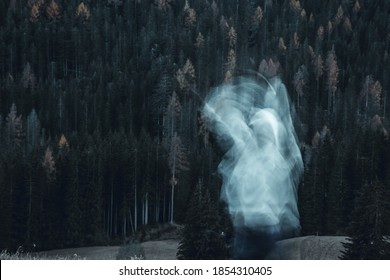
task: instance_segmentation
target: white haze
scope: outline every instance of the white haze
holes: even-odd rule
[[[247,228],[282,237],[296,234],[300,230],[299,215],[297,205],[297,185],[303,169],[303,164],[290,114],[289,100],[285,86],[278,77],[268,81],[261,81],[250,78],[239,78],[231,84],[220,86],[212,91],[207,98],[203,113],[211,121],[212,130],[219,144],[226,153],[219,165],[218,169],[223,179],[222,198],[228,203],[229,211],[235,228]]]

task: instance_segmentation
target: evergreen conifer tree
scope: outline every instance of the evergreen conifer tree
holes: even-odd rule
[[[390,192],[382,182],[376,180],[369,184],[365,184],[358,195],[354,212],[353,219],[351,222],[349,230],[350,238],[348,238],[349,243],[344,243],[345,249],[341,257],[342,259],[379,260],[383,260],[390,259],[390,243],[386,235],[389,231],[389,225],[384,218],[389,216],[390,206],[389,200]]]
[[[224,240],[224,235],[220,224],[218,212],[211,199],[208,191],[203,189],[202,183],[198,183],[189,204],[186,220],[182,233],[182,237],[177,254],[177,259],[225,259],[227,255],[226,246]]]

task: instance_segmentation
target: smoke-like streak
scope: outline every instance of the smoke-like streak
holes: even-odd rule
[[[218,168],[223,180],[222,197],[228,204],[229,210],[236,232],[242,232],[246,239],[254,239],[258,236],[270,236],[277,238],[287,237],[297,234],[300,228],[299,215],[297,205],[297,185],[303,169],[303,164],[290,114],[289,100],[285,86],[278,78],[262,82],[254,79],[241,77],[236,79],[232,84],[219,86],[208,95],[203,109],[203,113],[211,123],[212,130],[220,146],[226,152]],[[236,241],[236,246],[243,246],[242,242]]]

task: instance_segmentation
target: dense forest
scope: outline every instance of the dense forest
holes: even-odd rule
[[[305,167],[299,188],[299,207],[303,234],[334,235],[352,235],[368,229],[379,240],[390,232],[390,141],[388,137],[390,100],[388,96],[390,88],[390,2],[383,0],[279,0],[98,0],[0,0],[0,249],[14,250],[20,246],[37,250],[94,244],[106,244],[114,240],[122,240],[148,225],[170,222],[181,223],[185,222],[187,206],[200,184],[207,191],[209,203],[215,204],[214,210],[223,221],[223,206],[218,202],[221,182],[216,169],[222,156],[209,129],[209,124],[201,113],[204,98],[213,87],[229,82],[233,77],[256,71],[269,78],[278,75],[286,85],[292,102],[292,112]]]

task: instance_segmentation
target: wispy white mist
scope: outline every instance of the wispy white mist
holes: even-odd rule
[[[216,88],[207,97],[203,112],[211,123],[213,132],[219,144],[226,153],[219,165],[219,172],[223,178],[222,199],[228,203],[229,211],[235,228],[245,228],[280,237],[287,237],[295,234],[300,230],[299,215],[297,205],[297,185],[303,169],[303,164],[290,114],[289,100],[285,86],[278,78],[263,82],[249,78],[238,78],[234,83]]]

